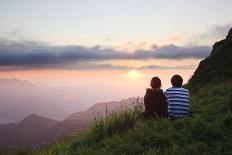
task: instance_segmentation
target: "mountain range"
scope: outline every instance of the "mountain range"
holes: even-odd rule
[[[63,120],[59,121],[40,116],[36,114],[32,114],[26,117],[18,123],[11,123],[0,125],[0,149],[19,149],[31,147],[35,148],[44,146],[50,143],[55,141],[60,138],[78,133],[89,126],[90,122],[94,120],[94,118],[100,117],[104,117],[111,114],[112,112],[119,111],[126,108],[130,108],[135,105],[132,103],[138,102],[142,102],[142,99],[134,98],[127,98],[129,99],[124,99],[120,101],[103,102],[95,104],[85,111],[76,112],[69,115]]]
[[[0,78],[0,124],[12,123],[16,123],[20,121],[27,116],[31,114],[35,114],[52,119],[59,120],[59,121],[63,120],[71,113],[78,111],[82,111],[87,109],[95,103],[105,101],[119,100],[125,98],[129,96],[133,96],[134,92],[130,91],[128,92],[125,88],[104,84],[78,85],[80,86],[59,86],[53,87],[42,84],[35,84],[28,81],[15,79],[4,79]],[[91,97],[88,96],[91,94]],[[98,89],[101,88],[101,90]]]

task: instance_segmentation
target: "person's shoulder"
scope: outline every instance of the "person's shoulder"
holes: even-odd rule
[[[150,95],[153,94],[153,89],[149,88],[147,88],[146,91],[146,95]]]
[[[172,90],[172,87],[168,88],[163,92],[166,94]]]
[[[165,92],[170,90],[174,87],[169,87],[171,88],[167,88]]]
[[[180,89],[177,87],[171,87],[167,89],[166,92],[172,91],[176,91]]]
[[[189,90],[185,88],[182,87],[182,89],[188,92],[189,92]]]
[[[165,92],[169,92],[176,91],[189,93],[189,90],[185,88],[181,87],[172,87],[168,88]]]
[[[189,93],[189,90],[185,88],[181,87],[181,90],[187,93]]]
[[[147,88],[146,91],[147,94],[158,94],[162,93],[163,95],[163,90],[158,88],[159,89],[155,89]]]
[[[147,93],[152,92],[152,89],[151,88],[147,88],[146,91]]]

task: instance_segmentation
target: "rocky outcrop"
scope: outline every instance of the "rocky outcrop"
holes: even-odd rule
[[[196,85],[212,81],[212,80],[232,78],[232,28],[231,28],[228,33],[227,37],[224,39],[220,41],[215,43],[213,46],[212,52],[211,52],[210,56],[201,61],[199,65],[191,79],[189,80],[188,85]]]

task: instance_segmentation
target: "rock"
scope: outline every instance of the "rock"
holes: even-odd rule
[[[213,45],[213,48],[211,53],[210,56],[201,61],[199,65],[191,79],[189,81],[188,85],[196,85],[206,83],[216,79],[218,80],[220,79],[225,80],[231,78],[232,78],[232,32],[232,28],[231,28],[228,33],[228,34],[225,39],[222,40],[217,42]]]
[[[231,40],[232,38],[232,27],[229,31],[227,36],[226,39]]]

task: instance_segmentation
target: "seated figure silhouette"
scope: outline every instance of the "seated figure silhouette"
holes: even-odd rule
[[[186,89],[182,87],[183,80],[181,76],[179,75],[174,75],[171,79],[172,87],[167,89],[165,92],[166,95],[168,100],[168,113],[169,117],[174,118],[183,118],[189,116],[189,98],[190,100],[189,90]]]
[[[149,118],[154,116],[161,117],[167,117],[168,115],[168,111],[167,107],[168,107],[167,99],[161,88],[161,80],[157,77],[153,77],[150,84],[151,88],[146,89],[146,93],[144,97],[145,111],[143,114],[145,117],[145,118]]]

